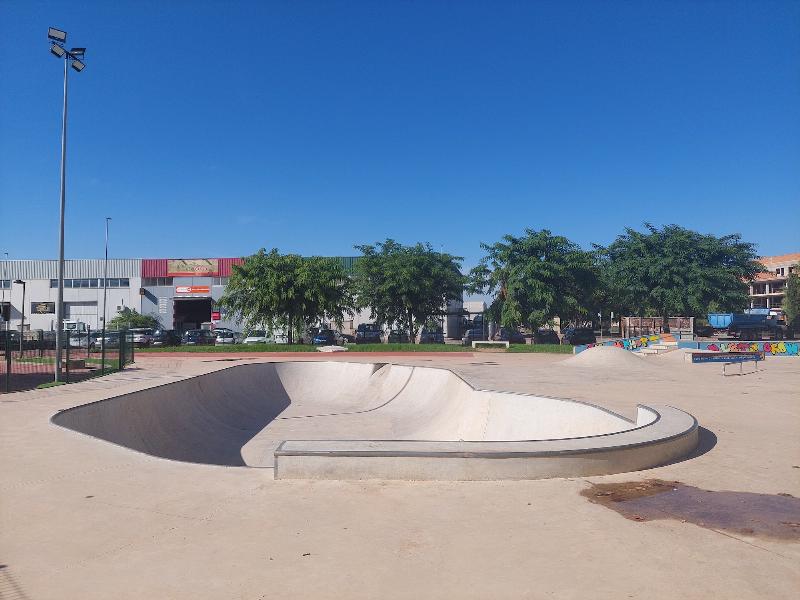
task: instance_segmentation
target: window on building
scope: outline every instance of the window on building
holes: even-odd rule
[[[64,279],[64,288],[103,288],[103,278],[92,278],[90,279]],[[129,278],[108,278],[107,288],[129,288],[130,286]],[[58,279],[50,279],[50,288],[58,288]]]
[[[173,277],[157,277],[155,278],[143,278],[143,286],[148,287],[167,287],[173,285]]]
[[[11,280],[0,280],[0,289],[10,289],[11,285]]]
[[[212,280],[212,285],[215,286],[225,286],[228,284],[229,278],[227,277],[213,277]]]

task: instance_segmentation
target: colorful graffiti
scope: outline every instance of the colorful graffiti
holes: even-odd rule
[[[800,343],[779,341],[768,342],[743,341],[745,342],[733,342],[699,343],[698,348],[716,352],[763,352],[767,354],[775,355],[798,356]]]
[[[661,341],[662,335],[653,335],[619,339],[593,343],[576,347],[575,351],[579,352],[586,349],[598,346],[612,346],[626,349],[627,350],[634,350],[648,346],[649,344]]]

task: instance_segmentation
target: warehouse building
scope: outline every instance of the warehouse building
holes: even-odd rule
[[[173,329],[180,332],[201,327],[227,327],[241,331],[241,324],[227,320],[215,304],[223,295],[234,265],[243,263],[241,258],[159,258],[155,259],[108,259],[108,280],[105,319],[110,320],[126,307],[141,313],[155,316],[165,329]],[[10,260],[0,263],[0,328],[19,330],[24,319],[24,329],[30,331],[37,330],[52,331],[56,326],[56,306],[58,294],[57,260]],[[64,320],[84,323],[93,330],[103,328],[103,282],[105,261],[101,259],[65,260],[64,303]],[[460,337],[460,301],[448,306],[449,317],[443,321],[445,336]],[[342,332],[353,334],[359,324],[370,321],[368,312],[361,312],[343,323]],[[351,272],[357,257],[338,257],[346,270]]]

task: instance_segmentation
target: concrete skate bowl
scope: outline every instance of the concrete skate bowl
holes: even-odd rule
[[[467,480],[525,479],[597,475],[639,470],[685,458],[698,444],[698,424],[692,416],[671,406],[639,406],[636,422],[591,404],[530,395],[476,389],[447,369],[383,364],[306,361],[246,364],[64,410],[51,417],[56,425],[160,458],[213,465],[272,468],[277,479],[356,479]]]

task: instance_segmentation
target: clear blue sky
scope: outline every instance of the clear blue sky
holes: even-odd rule
[[[39,2],[1,0],[0,11],[0,250],[18,259],[56,257],[62,64],[48,53],[47,26],[67,30],[69,44],[88,47],[85,72],[70,76],[67,257],[100,257],[103,251],[103,216],[113,216],[111,256],[240,256],[264,247],[309,254],[354,255],[353,245],[391,237],[406,243],[425,241],[466,258],[469,267],[480,257],[479,244],[530,228],[549,228],[582,244],[608,243],[627,225],[676,223],[714,234],[740,233],[766,255],[800,250],[800,2],[302,2]]]

